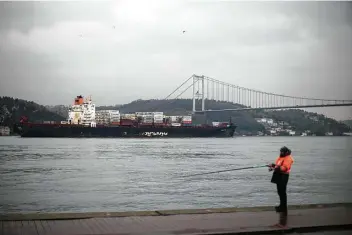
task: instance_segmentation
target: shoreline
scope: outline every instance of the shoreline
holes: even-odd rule
[[[194,209],[184,209],[162,210],[138,211],[127,211],[105,212],[46,212],[40,213],[42,212],[4,213],[0,214],[0,221],[35,220],[56,220],[79,219],[95,218],[108,217],[131,217],[136,216],[140,217],[147,216],[162,216],[179,215],[202,214],[227,213],[250,212],[259,212],[272,211],[274,206],[259,206],[257,207],[234,207],[216,208]],[[352,202],[350,203],[334,203],[314,204],[292,205],[288,205],[288,210],[298,210],[330,208],[343,207],[348,208],[352,208]]]

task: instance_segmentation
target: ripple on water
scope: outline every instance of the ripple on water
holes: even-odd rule
[[[215,207],[275,205],[278,199],[275,185],[270,183],[271,174],[265,168],[251,169],[183,178],[187,175],[211,171],[265,164],[275,160],[279,148],[284,145],[291,147],[295,161],[288,188],[290,204],[307,203],[352,202],[348,195],[352,194],[351,171],[352,154],[346,147],[352,145],[352,138],[324,138],[266,137],[222,139],[152,139],[148,140],[134,139],[45,139],[8,137],[0,139],[0,213],[27,211],[51,212],[118,211],[193,208],[210,208]]]

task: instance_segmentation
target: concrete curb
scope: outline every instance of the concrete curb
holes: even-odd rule
[[[264,207],[258,207],[236,208],[220,208],[198,209],[165,210],[151,211],[142,211],[120,212],[98,212],[76,213],[14,213],[4,214],[0,215],[0,221],[37,220],[61,220],[78,219],[82,219],[108,217],[121,217],[144,216],[168,216],[173,215],[196,214],[226,213],[247,212],[254,212],[269,211],[273,211],[273,206],[266,206]],[[320,208],[345,207],[352,207],[352,203],[335,203],[331,204],[318,204],[296,205],[289,206],[289,210],[309,209]]]

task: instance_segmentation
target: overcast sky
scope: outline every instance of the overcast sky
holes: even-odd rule
[[[290,95],[332,99],[352,99],[352,4],[345,2],[275,2],[185,1],[154,1],[148,0],[131,1],[43,2],[0,2],[0,95],[16,97],[34,101],[43,104],[70,104],[76,95],[91,95],[97,105],[119,104],[138,99],[163,98],[193,74],[201,74],[234,84],[259,90]],[[352,118],[352,107],[317,110],[337,119]]]

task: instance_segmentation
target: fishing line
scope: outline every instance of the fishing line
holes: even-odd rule
[[[186,178],[195,176],[199,176],[204,175],[218,173],[224,172],[241,170],[250,169],[261,168],[269,166],[266,163],[265,165],[253,166],[237,168],[222,170],[219,171],[207,172],[195,174],[183,176],[180,176],[180,177],[170,181],[168,182],[171,183],[173,187],[176,187],[180,185],[184,185],[185,183],[189,184],[190,183],[195,183],[204,184],[204,178],[200,179],[202,180],[196,178],[192,179],[186,179]],[[210,181],[208,178],[206,181]]]
[[[268,164],[263,165],[255,166],[254,166],[238,168],[229,169],[217,171],[201,173],[189,175],[183,176],[180,178],[185,178],[190,177],[203,175],[210,174],[225,172],[232,171],[240,170],[249,169],[259,168],[268,167]]]

